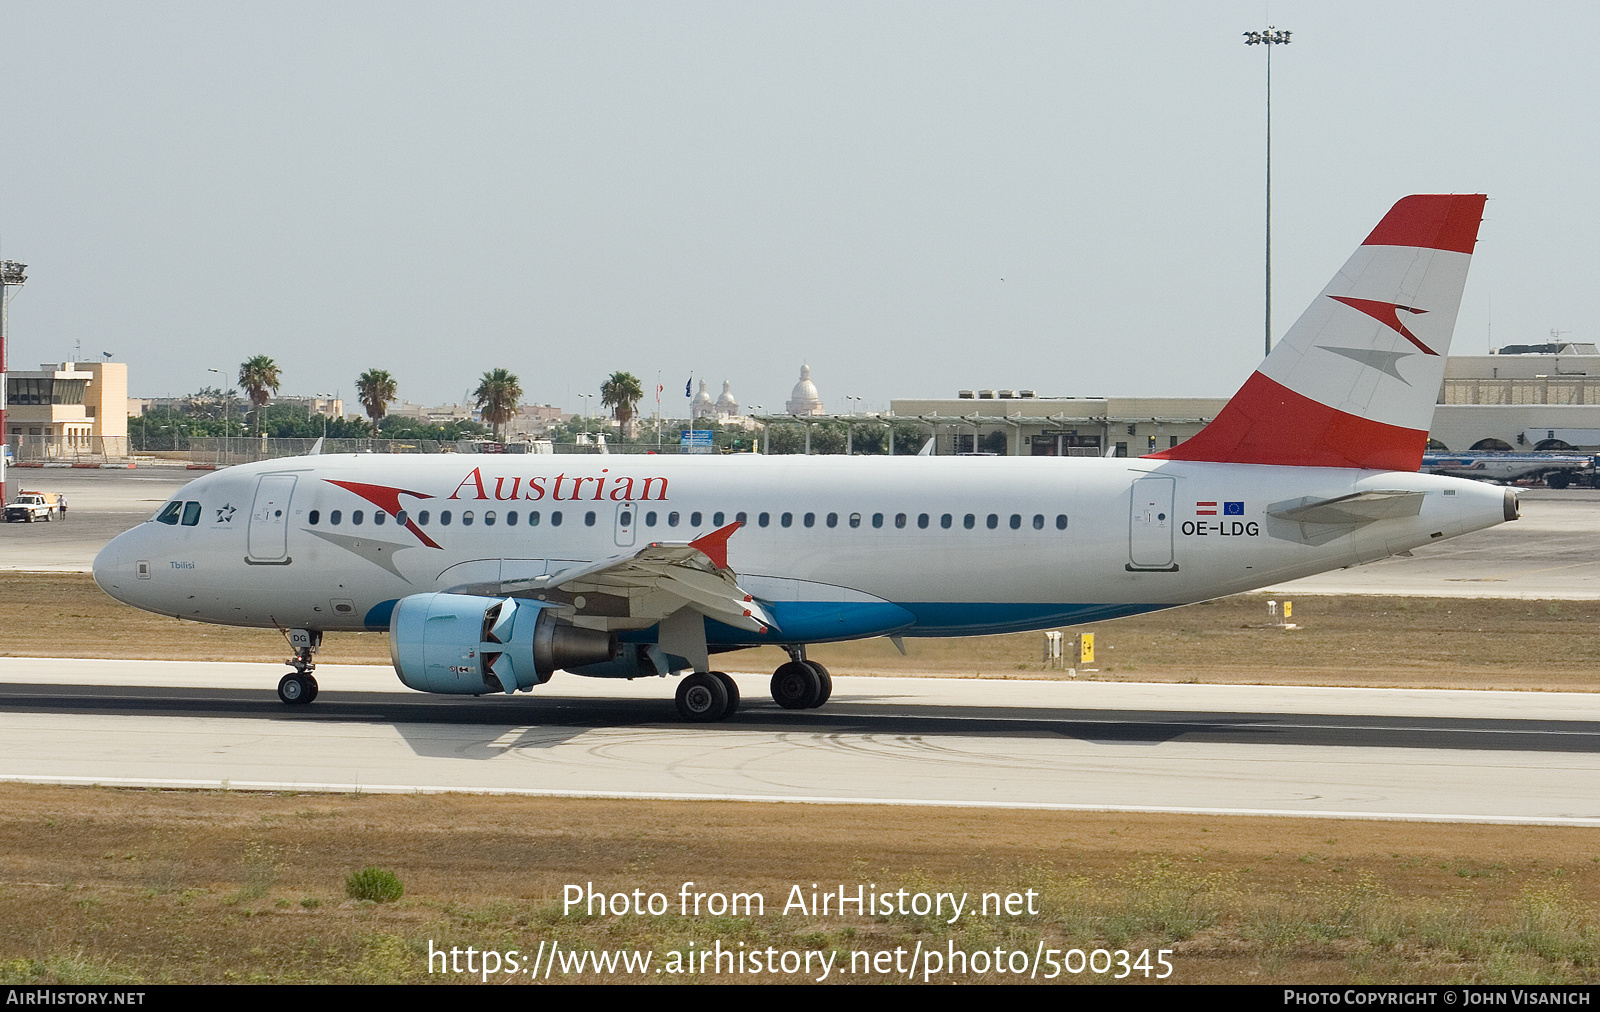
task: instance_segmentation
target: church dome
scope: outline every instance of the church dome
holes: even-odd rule
[[[692,417],[698,418],[710,416],[714,411],[713,401],[707,389],[706,381],[702,379],[699,383],[699,388],[691,401],[690,408]]]
[[[786,403],[786,411],[791,414],[800,415],[819,415],[825,412],[817,388],[811,379],[811,373],[808,364],[802,366],[799,381],[793,389],[790,400]]]
[[[730,381],[725,380],[722,391],[715,403],[716,414],[723,416],[735,416],[739,414],[739,404],[732,394]]]

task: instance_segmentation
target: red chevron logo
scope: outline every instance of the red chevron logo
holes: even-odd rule
[[[1406,328],[1398,317],[1399,310],[1420,315],[1428,311],[1386,302],[1335,296],[1328,296],[1371,317],[1400,334],[1427,355],[1438,356],[1437,352],[1428,347]]]
[[[392,516],[397,516],[401,511],[399,496],[403,494],[423,499],[434,498],[430,495],[392,487],[328,479],[323,479],[330,483],[350,491],[372,503]],[[405,524],[406,529],[413,533],[421,542],[429,547],[437,549],[441,547],[426,535],[414,521],[408,517]]]

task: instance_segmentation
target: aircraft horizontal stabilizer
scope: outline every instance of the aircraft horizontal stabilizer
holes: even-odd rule
[[[1379,520],[1419,515],[1425,493],[1417,491],[1365,491],[1359,493],[1311,502],[1285,509],[1269,511],[1268,515],[1275,518],[1303,523],[1338,525],[1361,525]]]

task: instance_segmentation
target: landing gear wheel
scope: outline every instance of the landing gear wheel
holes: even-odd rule
[[[282,678],[278,686],[278,694],[282,702],[289,705],[301,705],[309,703],[316,695],[316,682],[309,676],[293,671]]]
[[[684,678],[677,688],[675,698],[678,711],[684,720],[692,722],[712,722],[723,718],[728,712],[728,693],[722,682],[710,673],[695,673]]]
[[[1566,489],[1571,483],[1571,476],[1564,472],[1555,472],[1547,475],[1546,482],[1548,487],[1556,490]]]
[[[811,704],[811,708],[818,708],[824,705],[831,698],[832,686],[831,676],[826,668],[818,662],[808,660],[803,663],[810,667],[818,674],[820,682],[820,692],[816,701]]]
[[[790,661],[780,666],[773,674],[770,685],[771,694],[775,702],[785,709],[797,710],[815,707],[823,691],[822,678],[808,662]]]
[[[717,672],[709,673],[722,684],[728,698],[727,706],[722,719],[730,717],[736,712],[740,703],[740,693],[736,682],[727,673]]]

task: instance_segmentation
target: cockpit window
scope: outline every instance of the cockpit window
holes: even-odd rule
[[[184,505],[182,501],[172,501],[167,504],[155,519],[159,522],[170,525],[177,525]]]
[[[201,504],[196,501],[191,501],[184,504],[182,519],[182,525],[187,526],[196,526],[199,522],[201,515]]]

